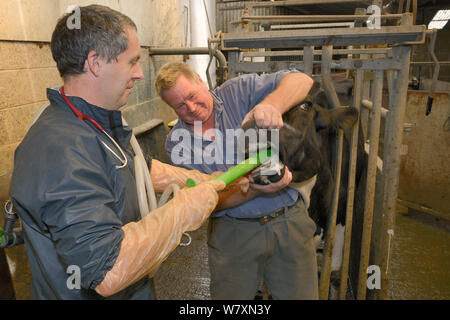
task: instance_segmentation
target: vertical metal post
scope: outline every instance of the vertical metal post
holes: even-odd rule
[[[327,229],[325,235],[325,244],[319,284],[319,299],[323,300],[328,299],[329,286],[330,282],[332,255],[334,241],[336,220],[338,205],[342,159],[343,131],[339,129],[336,139],[336,149],[334,150],[333,167],[335,185],[329,216],[328,214]],[[334,108],[335,108],[340,106],[339,100],[333,86],[331,79],[331,72],[330,67],[332,59],[332,46],[322,46],[322,63],[321,67],[322,79],[322,84],[328,99]]]
[[[228,51],[229,63],[229,79],[233,78],[237,76],[237,74],[235,70],[236,69],[236,65],[238,62],[238,52],[234,51],[230,51],[229,53]]]
[[[364,99],[370,100],[370,94],[372,82],[370,79],[370,77],[373,73],[369,71],[365,70],[363,73],[362,97],[362,99]],[[360,111],[360,117],[362,121],[360,123],[364,139],[367,140],[368,134],[369,112],[366,108],[362,108]],[[363,56],[367,56],[369,55],[365,55]],[[368,57],[363,57],[366,58]]]
[[[357,121],[353,128],[350,145],[350,156],[349,163],[348,184],[347,196],[346,219],[345,226],[344,249],[340,280],[341,280],[339,295],[339,300],[345,300],[346,296],[348,276],[350,252],[351,238],[353,215],[354,201],[356,168],[357,156],[359,125],[359,121]],[[353,106],[359,111],[360,111],[362,93],[363,71],[364,70],[358,69],[356,73],[356,78],[355,85]]]
[[[321,66],[322,82],[323,88],[327,97],[333,108],[336,108],[340,106],[340,103],[336,92],[332,83],[331,76],[331,72],[330,68],[332,60],[332,54],[333,46],[322,46],[322,62]]]
[[[400,60],[400,70],[393,71],[392,92],[390,92],[390,107],[385,126],[384,150],[383,159],[382,194],[382,208],[378,247],[375,248],[375,263],[380,267],[381,273],[381,289],[374,295],[378,299],[386,299],[388,296],[390,270],[389,269],[392,256],[392,251],[394,239],[395,215],[395,210],[398,193],[400,162],[400,151],[403,135],[403,126],[406,108],[408,84],[411,50],[411,46],[397,46],[392,49],[393,57]],[[412,16],[409,12],[402,16],[402,25],[411,25]]]
[[[393,70],[386,70],[386,74],[388,90],[389,95],[390,99],[391,99],[393,92]]]
[[[393,47],[395,56],[401,60],[401,68],[395,81],[393,97],[393,101],[386,121],[384,150],[383,161],[383,205],[380,247],[378,251],[380,256],[379,262],[381,271],[381,288],[379,298],[384,299],[387,297],[389,284],[389,267],[392,256],[392,250],[394,233],[396,200],[398,195],[398,191],[400,164],[400,150],[403,133],[403,128],[406,106],[408,79],[411,46]]]
[[[309,47],[304,47],[303,61],[304,63],[304,70],[303,70],[307,75],[312,76],[313,70],[313,47],[311,46],[307,46]]]
[[[372,224],[374,201],[374,196],[377,168],[377,164],[379,137],[381,114],[382,93],[383,85],[383,70],[377,70],[375,73],[373,97],[373,107],[371,111],[371,115],[369,131],[370,137],[370,150],[368,160],[367,179],[365,193],[365,198],[364,215],[362,237],[358,283],[358,288],[357,299],[360,300],[365,299],[366,295],[367,268],[369,262]]]

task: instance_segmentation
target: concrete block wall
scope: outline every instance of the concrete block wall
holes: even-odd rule
[[[0,46],[0,155],[0,198],[5,198],[13,166],[13,157],[15,149],[21,141],[31,122],[41,107],[46,104],[46,88],[57,86],[61,81],[55,64],[51,57],[49,45],[27,42],[1,41]]]
[[[149,46],[172,47],[185,46],[185,7],[190,2],[186,0],[167,1],[141,0],[128,1],[124,0],[77,1],[71,0],[1,0],[0,5],[0,174],[0,200],[6,199],[13,166],[14,151],[23,138],[31,122],[41,107],[47,103],[46,88],[62,85],[62,83],[51,55],[49,43],[53,29],[58,19],[70,4],[82,6],[94,3],[105,5],[124,13],[133,19],[137,26],[142,51],[140,64],[146,78],[136,84],[128,104],[122,108],[124,117],[131,126],[136,126],[152,118],[162,119],[166,123],[176,118],[175,114],[156,94],[154,87],[154,80],[159,69],[165,62],[182,59],[180,56],[163,56],[149,57]]]

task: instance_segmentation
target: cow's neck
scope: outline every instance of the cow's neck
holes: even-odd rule
[[[316,182],[317,178],[317,174],[315,175],[309,179],[301,182],[290,182],[289,187],[296,189],[301,195],[307,208],[309,209],[311,192]]]

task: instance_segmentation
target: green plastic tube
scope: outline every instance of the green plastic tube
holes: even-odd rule
[[[267,160],[267,159],[271,157],[271,150],[270,149],[266,150],[261,151],[225,172],[221,175],[211,180],[221,180],[225,182],[227,186],[237,179],[241,177],[257,167],[263,162]],[[193,179],[189,178],[186,183],[186,187],[192,187],[196,185],[196,183]]]

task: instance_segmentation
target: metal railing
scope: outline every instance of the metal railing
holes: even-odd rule
[[[390,264],[395,222],[395,207],[398,191],[400,163],[400,152],[405,114],[411,49],[411,44],[424,44],[427,33],[425,26],[412,24],[412,15],[408,13],[381,17],[402,20],[399,26],[382,26],[376,30],[364,27],[287,30],[253,31],[249,28],[236,32],[219,34],[208,42],[208,48],[150,48],[150,54],[208,54],[216,57],[220,67],[227,71],[219,81],[225,81],[228,77],[232,78],[242,73],[259,72],[272,72],[283,69],[295,68],[315,77],[314,70],[320,67],[321,83],[332,107],[339,107],[340,103],[331,81],[331,70],[345,70],[354,74],[353,106],[361,112],[370,112],[369,123],[360,122],[354,126],[350,142],[346,213],[346,222],[339,299],[345,299],[349,281],[357,292],[356,299],[365,299],[368,292],[366,286],[369,263],[378,266],[381,271],[381,289],[371,293],[369,297],[382,299],[388,296]],[[325,247],[319,286],[319,297],[327,300],[330,284],[331,262],[341,176],[343,133],[337,134],[337,146],[334,152],[333,174],[336,184],[325,237]],[[356,226],[353,214],[355,207],[355,178],[357,162],[357,151],[360,127],[369,126],[369,151],[366,181],[364,188],[364,215],[362,223]],[[383,108],[381,103],[385,75],[389,92],[389,109]],[[383,142],[383,170],[380,174],[377,170],[378,145]],[[300,61],[266,61],[272,57],[281,57],[298,56]],[[355,242],[351,233],[357,226],[362,237]],[[381,141],[380,122],[383,117],[385,121],[384,137]],[[335,55],[346,55],[347,59],[332,60]],[[264,61],[245,61],[256,57],[263,57]],[[241,22],[247,22],[253,19],[247,15]],[[332,17],[333,22],[348,18]],[[358,270],[349,270],[356,265],[360,265]],[[375,190],[380,190],[379,197],[375,197]],[[352,260],[352,253],[359,261]],[[227,62],[223,53],[228,56]],[[308,17],[314,20],[318,17]]]
[[[401,20],[401,24],[397,26],[385,26],[372,30],[364,27],[346,28],[324,28],[307,30],[243,31],[222,34],[221,39],[211,40],[221,44],[218,49],[228,52],[228,69],[230,78],[249,72],[272,72],[283,69],[295,68],[313,76],[315,68],[319,67],[323,86],[329,102],[335,107],[341,106],[330,79],[332,69],[349,70],[355,73],[353,106],[362,111],[361,105],[369,109],[369,138],[370,150],[368,158],[365,191],[364,216],[361,228],[361,243],[351,243],[355,192],[355,180],[359,124],[353,128],[350,145],[348,186],[347,195],[345,240],[341,273],[340,299],[345,299],[349,274],[351,248],[360,246],[358,271],[354,275],[357,279],[356,283],[357,299],[365,299],[367,292],[368,267],[370,263],[379,266],[381,273],[381,289],[369,297],[384,299],[388,294],[389,268],[394,235],[395,215],[400,164],[400,150],[405,112],[411,44],[423,44],[427,33],[425,26],[413,25],[411,13],[386,17]],[[319,297],[327,300],[330,286],[331,261],[340,181],[342,157],[342,131],[336,138],[338,142],[332,167],[336,184],[326,232],[324,258],[322,263],[319,287]],[[382,93],[385,74],[388,80],[389,98],[389,110],[382,108]],[[378,145],[384,141],[383,168],[382,174],[377,174]],[[266,61],[269,57],[280,56],[300,56],[302,61]],[[382,116],[386,119],[384,137],[381,142],[380,123]],[[333,60],[333,55],[348,55],[349,59]],[[244,61],[256,57],[265,57],[263,62]],[[255,19],[248,16],[242,21],[263,20],[267,17]],[[380,198],[375,197],[375,188],[381,190]],[[358,44],[360,48],[340,48]],[[371,48],[367,45],[384,45],[382,47]],[[333,17],[334,21],[342,21],[337,17]],[[319,56],[321,61],[313,59]],[[380,220],[374,225],[374,219]],[[340,45],[339,49],[332,48]],[[314,49],[321,46],[321,50]],[[275,48],[281,51],[270,50]]]

